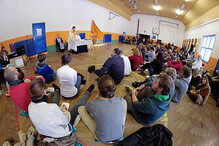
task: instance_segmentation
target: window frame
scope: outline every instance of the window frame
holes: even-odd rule
[[[204,35],[202,41],[199,51],[199,54],[201,54],[202,49],[204,48],[205,52],[204,50],[204,55],[203,55],[202,56],[201,60],[206,63],[208,63],[211,57],[215,43],[216,37],[216,35],[214,34],[210,35]],[[204,38],[208,39],[206,38],[210,37],[210,41],[208,45],[208,47],[204,47],[203,48],[204,39]],[[210,56],[208,60],[204,60],[204,57],[205,56],[207,51],[205,50],[211,50]],[[214,42],[212,48],[209,48],[209,45],[210,47],[212,37],[214,37]]]

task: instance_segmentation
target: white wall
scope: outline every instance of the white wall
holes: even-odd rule
[[[91,31],[91,22],[93,19],[101,31],[105,32],[120,33],[126,32],[128,34],[130,22],[126,19],[122,17],[116,17],[111,20],[108,20],[109,14],[109,10],[85,0],[0,0],[0,30],[1,34],[0,37],[0,41],[2,41],[18,37],[27,35],[32,34],[32,23],[46,22],[46,31],[48,32],[55,31],[59,31],[70,30],[73,25],[75,25],[77,30],[84,30]]]
[[[218,39],[219,35],[219,18],[218,18],[216,19],[215,19],[202,25],[196,27],[185,32],[185,37],[184,39],[198,38],[202,38],[203,40],[203,36],[208,35],[215,35],[215,41],[213,49],[211,56],[212,57],[216,58],[217,60],[219,56],[219,37]],[[201,48],[201,45],[200,46]],[[200,48],[199,49],[200,51]]]
[[[179,24],[177,25],[179,26],[168,23],[166,23],[162,22],[160,25],[160,32],[159,39],[160,39],[164,42],[168,43],[169,42],[173,43],[176,45],[181,47],[183,41],[185,29],[185,25],[180,21],[174,19],[163,17],[162,17],[151,15],[136,14],[131,16],[131,27],[132,25],[131,31],[132,35],[136,35],[137,29],[137,23],[138,19],[140,20],[139,31],[139,33],[148,35],[153,36],[152,31],[153,27],[159,28],[159,22],[160,20],[167,21],[169,22]],[[144,32],[145,30],[146,32],[146,33]]]

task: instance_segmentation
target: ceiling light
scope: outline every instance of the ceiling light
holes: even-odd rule
[[[178,14],[176,15],[180,15],[184,12],[182,10],[178,9],[177,9],[176,13]]]
[[[186,5],[184,2],[181,7],[181,10],[184,9],[184,8]]]
[[[187,2],[191,0],[185,0]]]
[[[155,7],[154,5],[154,9],[157,11],[161,10],[160,9],[160,6],[156,5]]]

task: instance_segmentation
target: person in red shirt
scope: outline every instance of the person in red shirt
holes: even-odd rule
[[[175,68],[177,72],[180,72],[183,65],[180,59],[180,57],[177,57],[177,58],[176,62],[171,62],[173,63],[166,66],[170,67]]]
[[[134,71],[139,67],[140,63],[140,57],[138,48],[136,48],[132,49],[132,51],[133,55],[128,57],[131,63],[131,67],[132,71]]]
[[[34,77],[36,76],[34,76],[23,78],[23,80],[19,78],[20,73],[18,72],[16,68],[11,66],[6,69],[4,73],[5,80],[8,81],[9,85],[10,96],[14,102],[16,106],[17,106],[24,111],[21,115],[28,116],[27,110],[28,112],[28,106],[31,101],[30,97],[31,97],[29,90],[30,81],[34,79],[34,78],[38,78],[40,77],[45,83],[45,79],[41,76]],[[24,81],[30,80],[26,84]]]

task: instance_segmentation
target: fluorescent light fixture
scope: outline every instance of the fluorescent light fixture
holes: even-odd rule
[[[184,2],[181,7],[181,10],[184,9],[184,8],[186,5]]]
[[[177,9],[176,13],[178,14],[176,15],[180,15],[184,12],[182,10],[178,9]]]
[[[156,11],[159,11],[160,10],[160,6],[156,5],[153,7]]]
[[[157,5],[157,0],[155,0],[155,4]]]
[[[187,2],[191,0],[185,0]]]

